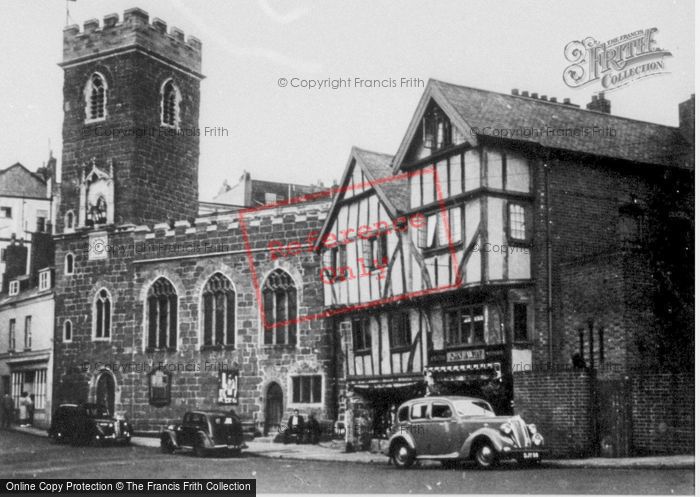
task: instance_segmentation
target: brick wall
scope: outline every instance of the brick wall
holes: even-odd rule
[[[513,373],[514,413],[522,416],[526,423],[535,423],[545,439],[546,446],[553,456],[565,456],[580,457],[588,454],[591,447],[590,392],[590,382],[588,374],[583,372],[573,372],[534,371]]]
[[[663,373],[661,374],[650,374],[634,377],[632,383],[633,445],[634,452],[638,455],[659,453],[668,454],[694,454],[694,379],[692,374],[678,374]]]
[[[597,410],[591,408],[590,378],[587,372],[563,371],[533,371],[513,374],[514,412],[522,416],[525,421],[537,425],[554,457],[583,457],[597,454],[597,443],[593,438],[591,429],[592,417]],[[629,385],[629,411],[631,415],[631,455],[662,454],[694,454],[694,376],[655,372],[631,377]]]

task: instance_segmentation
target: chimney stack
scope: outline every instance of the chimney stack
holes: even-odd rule
[[[695,94],[692,94],[689,99],[679,104],[679,126],[681,133],[688,142],[694,144],[694,140]]]
[[[593,95],[591,101],[585,107],[589,110],[610,114],[611,112],[611,104],[610,100],[606,99],[604,92],[600,92],[598,95]]]

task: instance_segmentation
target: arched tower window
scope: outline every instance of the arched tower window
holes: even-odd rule
[[[111,298],[108,291],[103,288],[97,294],[94,302],[93,315],[93,327],[94,331],[93,335],[95,339],[102,340],[109,340],[111,335],[112,307]]]
[[[147,309],[148,349],[177,349],[177,323],[178,299],[176,291],[170,281],[165,278],[160,277],[153,283],[149,289],[147,297]]]
[[[86,121],[90,121],[103,120],[106,116],[107,90],[107,86],[105,78],[100,73],[93,73],[89,79],[85,90],[86,112]]]
[[[65,320],[63,326],[63,342],[70,342],[72,341],[73,333],[73,326],[71,321],[69,320]]]
[[[288,273],[281,269],[276,269],[268,275],[263,286],[262,291],[264,306],[264,343],[275,345],[296,345],[297,291],[294,281]]]
[[[75,216],[73,210],[70,210],[66,212],[65,217],[65,231],[73,231],[75,227]]]
[[[232,282],[222,274],[217,272],[209,278],[204,288],[202,296],[203,322],[203,346],[227,345],[235,346],[235,292]]]
[[[179,113],[181,98],[179,90],[171,78],[163,84],[161,91],[161,124],[168,126],[175,127],[179,125],[180,118]]]
[[[65,255],[64,272],[66,275],[70,275],[74,273],[74,256],[71,252]]]

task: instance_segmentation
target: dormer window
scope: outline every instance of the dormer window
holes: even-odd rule
[[[90,122],[104,120],[106,116],[107,86],[105,78],[100,73],[93,73],[88,80],[85,90],[86,116],[86,122]]]
[[[180,92],[171,78],[164,83],[161,92],[161,124],[166,126],[178,128],[179,123],[179,111],[181,99]]]
[[[426,112],[422,123],[423,133],[423,141],[424,147],[428,149],[433,153],[452,145],[452,135],[451,124],[448,118],[440,108],[434,105]]]
[[[19,293],[20,285],[19,281],[15,280],[11,281],[10,280],[9,287],[9,292],[8,292],[10,296],[16,295]]]
[[[51,274],[50,270],[44,270],[39,273],[39,291],[43,291],[47,290],[51,288]]]

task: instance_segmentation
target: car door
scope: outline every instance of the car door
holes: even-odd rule
[[[409,413],[409,421],[407,424],[406,429],[414,439],[416,446],[416,455],[418,456],[430,454],[431,448],[431,441],[427,432],[429,423],[429,401],[415,403],[411,405]]]
[[[454,448],[456,444],[457,432],[457,427],[454,414],[454,410],[449,402],[445,400],[436,400],[431,403],[430,420],[427,426],[427,435],[431,441],[431,446],[430,450],[432,455],[444,455],[452,453],[459,449]]]
[[[186,413],[183,419],[183,423],[176,428],[176,439],[179,446],[191,446],[191,430],[193,413]]]

